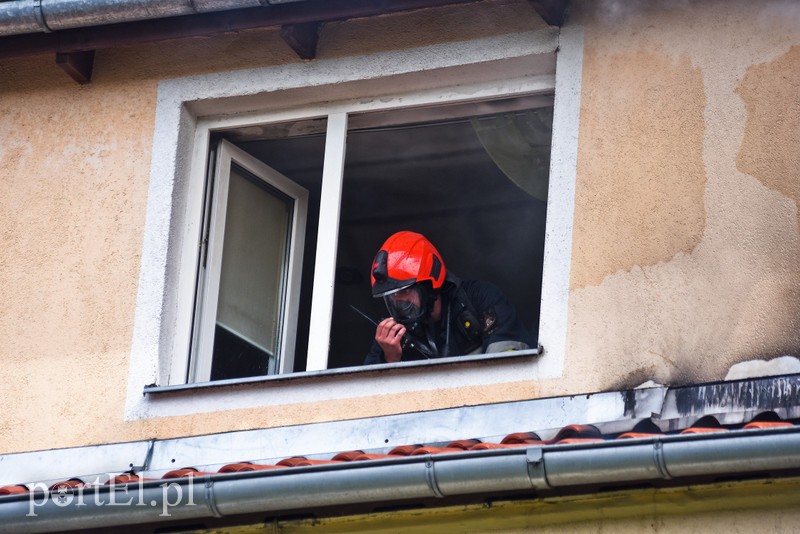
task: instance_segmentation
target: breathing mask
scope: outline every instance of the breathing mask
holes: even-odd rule
[[[384,296],[384,300],[389,312],[394,319],[411,330],[418,324],[424,321],[429,314],[430,304],[430,292],[423,284],[414,284],[410,286],[393,292]]]

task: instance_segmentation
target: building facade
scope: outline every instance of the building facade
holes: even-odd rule
[[[259,8],[268,22],[192,36],[174,29],[146,39],[129,37],[152,21],[123,23],[116,43],[113,25],[57,30],[45,36],[69,35],[58,45],[29,33],[0,36],[0,143],[3,311],[0,321],[3,378],[2,455],[16,467],[22,454],[220,436],[230,453],[205,462],[202,449],[149,467],[158,472],[181,466],[442,441],[447,433],[401,421],[419,413],[508,405],[508,412],[490,425],[480,416],[455,425],[458,438],[501,435],[522,430],[508,418],[515,403],[633,389],[642,384],[668,387],[723,381],[736,364],[745,377],[798,373],[800,346],[800,7],[793,2],[531,2],[524,0],[444,2],[364,13],[331,10],[311,0]],[[405,228],[422,231],[439,246],[449,268],[463,276],[493,279],[507,293],[541,345],[527,352],[373,367],[360,366],[371,341],[372,327],[348,308],[353,303],[375,318],[386,311],[369,297],[369,263],[385,236]],[[60,472],[56,457],[44,453],[27,479],[15,467],[1,484],[27,483],[107,470],[104,463]],[[289,452],[280,429],[362,421]],[[243,445],[247,431],[270,432],[276,441],[255,452]],[[590,420],[538,420],[541,429],[612,420],[604,415]],[[391,432],[369,432],[376,419],[400,416]],[[658,521],[681,529],[690,520],[653,512]],[[76,45],[75,34],[97,42],[90,56]],[[281,214],[260,219],[264,206],[275,204]],[[776,529],[795,512],[770,515]],[[255,264],[271,281],[250,281]],[[634,519],[630,529],[647,528],[649,519]],[[242,368],[224,358],[244,354]],[[511,519],[508,529],[527,525]]]

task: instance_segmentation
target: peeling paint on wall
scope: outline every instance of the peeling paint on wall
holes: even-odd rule
[[[788,52],[772,61],[750,67],[736,91],[745,103],[747,115],[744,137],[737,159],[737,168],[742,172],[753,176],[767,187],[781,193],[794,201],[796,208],[800,210],[800,97],[800,46],[792,46]],[[795,219],[800,227],[800,218],[795,213]]]
[[[800,358],[793,356],[786,355],[768,360],[753,360],[737,363],[731,367],[725,377],[725,381],[742,379],[752,377],[773,376],[789,374],[796,374],[800,373]]]
[[[740,361],[800,353],[800,229],[797,216],[798,153],[797,128],[797,47],[800,42],[800,4],[788,2],[751,3],[745,2],[679,3],[665,2],[631,3],[610,15],[593,3],[587,17],[586,47],[575,224],[575,247],[568,337],[567,382],[581,390],[624,389],[650,379],[672,385],[723,379],[730,365]],[[649,199],[637,189],[643,169],[669,169],[668,178],[681,185],[688,177],[674,173],[686,168],[669,162],[669,154],[638,149],[639,144],[680,147],[684,137],[702,133],[694,142],[701,158],[702,189],[682,186],[688,199],[662,193],[658,214],[677,235],[664,237],[657,221],[629,206]],[[663,117],[660,109],[646,109],[647,90],[685,86],[683,91],[666,92],[669,101],[652,104],[675,110],[673,99],[701,100],[701,107],[684,107],[693,114],[684,116],[681,127],[669,128],[671,117]],[[608,121],[624,118],[624,110],[639,111],[650,128],[636,130],[639,137],[653,136],[659,139],[642,141],[636,136],[617,134]],[[669,217],[702,203],[705,220],[700,234],[696,223],[679,224]],[[625,84],[642,88],[628,97],[629,107],[614,93],[622,74],[634,79],[636,73],[648,80]],[[676,152],[673,158],[694,157],[698,152]],[[612,229],[600,218],[603,213],[617,223]],[[609,245],[614,257],[595,249]],[[617,184],[600,173],[613,174]],[[653,62],[664,67],[654,73]]]
[[[599,285],[607,275],[670,260],[679,252],[688,253],[700,242],[705,224],[704,194],[706,182],[702,150],[705,98],[701,72],[685,57],[676,62],[653,48],[621,53],[609,50],[597,35],[598,42],[588,44],[584,62],[584,78],[587,89],[582,100],[581,140],[576,191],[576,211],[571,288]]]

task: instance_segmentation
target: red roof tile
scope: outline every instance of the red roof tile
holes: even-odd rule
[[[286,468],[282,465],[268,465],[254,464],[250,462],[240,462],[226,465],[219,470],[218,473],[223,473],[246,472],[253,471]]]
[[[28,486],[20,485],[11,485],[7,486],[0,487],[0,496],[7,495],[23,494],[29,492]]]
[[[561,444],[582,443],[600,441],[604,438],[597,427],[590,425],[579,425],[575,424],[562,427],[554,438],[546,442],[549,444]]]
[[[658,433],[631,432],[627,432],[619,435],[616,439],[629,439],[644,438],[648,438],[660,436],[664,434]]]
[[[470,450],[488,450],[493,449],[516,448],[522,448],[527,447],[533,444],[542,444],[543,442],[516,443],[487,443],[483,442],[485,443],[480,443],[471,448]]]
[[[392,456],[410,456],[414,451],[423,446],[419,444],[413,445],[405,445],[394,447],[388,454]]]
[[[69,490],[84,487],[88,487],[91,485],[84,483],[80,478],[72,478],[65,481],[61,481],[53,484],[48,488],[51,491],[65,490]]]
[[[389,454],[372,453],[368,454],[367,453],[356,456],[353,460],[354,461],[375,460],[379,459],[400,458],[409,455]]]
[[[744,425],[742,429],[763,429],[770,428],[789,427],[794,426],[791,422],[768,421],[754,421]]]
[[[415,449],[411,454],[415,456],[427,454],[437,454],[462,452],[481,443],[479,440],[470,439],[472,440],[459,440],[451,442],[445,447],[426,446]]]
[[[328,460],[310,459],[300,456],[302,457],[296,457],[288,458],[280,461],[275,464],[279,466],[294,467],[320,465],[336,463],[341,463],[337,460]]]
[[[333,457],[331,461],[353,461],[359,459],[364,455],[364,451],[358,450],[356,451],[348,451],[340,453]]]
[[[729,429],[723,428],[696,427],[692,427],[684,430],[679,433],[682,434],[693,434],[710,433],[721,432],[725,432]]]
[[[141,481],[145,481],[154,480],[149,478],[140,479],[138,475],[131,473],[125,473],[114,477],[110,479],[105,483],[108,485],[122,485],[132,483],[138,483],[141,479]]]
[[[542,441],[538,434],[531,432],[521,432],[519,433],[514,433],[510,434],[503,438],[500,444],[518,444],[537,443],[541,443]]]
[[[168,472],[162,476],[162,479],[166,479],[179,478],[201,476],[214,474],[210,472],[201,472],[194,468],[182,468],[174,470]]]

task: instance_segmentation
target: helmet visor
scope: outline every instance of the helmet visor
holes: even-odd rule
[[[409,287],[401,289],[384,296],[384,300],[388,310],[392,317],[397,321],[404,324],[409,324],[414,323],[422,319],[425,313],[423,288],[419,284],[415,284]]]

